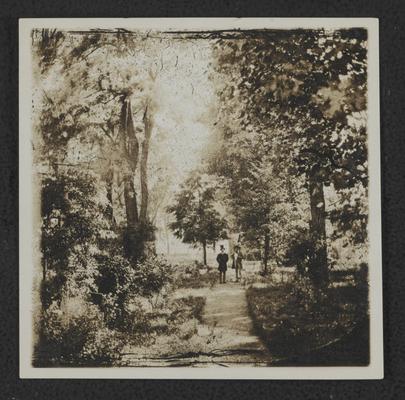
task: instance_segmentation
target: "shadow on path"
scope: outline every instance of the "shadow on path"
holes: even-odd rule
[[[218,350],[223,351],[215,357],[215,361],[233,366],[269,365],[271,357],[266,346],[263,344],[258,336],[254,334],[252,321],[249,315],[247,302],[245,294],[245,290],[241,284],[233,282],[215,286],[206,293],[206,304],[203,316],[203,321],[206,327],[210,329],[215,338]]]
[[[225,284],[217,284],[213,288],[181,289],[176,292],[175,297],[200,296],[207,297],[203,315],[203,323],[198,326],[198,336],[206,345],[206,350],[190,351],[168,354],[164,356],[147,356],[143,357],[139,354],[129,353],[123,354],[126,366],[158,366],[181,367],[210,367],[214,366],[231,367],[268,366],[272,360],[267,348],[253,330],[253,324],[248,312],[248,307],[244,288],[240,283],[230,282]]]

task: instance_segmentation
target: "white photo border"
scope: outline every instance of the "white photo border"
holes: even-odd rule
[[[379,99],[379,48],[378,19],[374,18],[117,18],[52,18],[46,19],[20,19],[19,24],[19,238],[20,371],[20,378],[133,379],[311,379],[380,379],[384,378],[383,361],[382,259],[381,232],[380,136]],[[355,27],[368,29],[368,151],[369,173],[369,267],[370,292],[369,296],[370,314],[370,365],[362,367],[247,367],[222,368],[218,367],[200,368],[152,367],[38,368],[32,366],[32,317],[33,313],[32,292],[34,265],[33,239],[34,235],[34,215],[37,211],[33,209],[33,168],[31,111],[32,89],[31,30],[38,28],[53,28],[70,30],[109,29],[121,28],[147,30],[191,30],[234,29],[287,29],[302,28],[311,29],[322,28],[329,29],[350,28]]]

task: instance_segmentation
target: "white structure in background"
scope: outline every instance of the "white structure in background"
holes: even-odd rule
[[[243,255],[242,233],[231,233],[229,234],[228,245],[228,252],[229,254],[233,254],[235,245],[238,244],[240,247]]]

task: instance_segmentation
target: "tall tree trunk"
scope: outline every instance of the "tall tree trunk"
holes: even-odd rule
[[[114,210],[113,205],[113,179],[114,175],[112,167],[107,173],[106,178],[105,176],[106,186],[106,196],[108,201],[107,208],[107,217],[112,226],[115,226]]]
[[[203,246],[203,259],[204,265],[207,265],[207,253],[206,248],[207,246],[205,241],[204,240],[202,244]]]
[[[144,126],[144,140],[142,144],[142,151],[140,165],[141,196],[140,215],[140,221],[141,225],[145,227],[147,224],[147,213],[149,193],[148,190],[148,180],[147,171],[149,150],[149,146],[152,130],[152,123],[148,106],[146,106],[145,111],[143,118]]]
[[[318,174],[313,170],[309,177],[309,189],[311,214],[310,229],[312,241],[314,248],[314,253],[309,272],[312,280],[315,285],[319,287],[327,284],[328,278],[327,252],[326,241],[326,226],[325,203],[323,183]]]
[[[135,262],[140,256],[142,252],[142,242],[139,236],[139,223],[136,193],[134,183],[134,179],[139,156],[139,144],[136,135],[132,115],[131,104],[129,99],[125,97],[122,104],[120,119],[120,138],[122,155],[126,161],[127,167],[123,173],[124,194],[127,228],[124,237],[124,248],[125,256]]]
[[[133,178],[130,174],[126,174],[124,178],[124,196],[126,212],[127,226],[130,228],[137,228],[139,220],[138,216],[137,207],[136,191],[135,190]]]
[[[268,261],[270,249],[270,238],[269,233],[266,233],[264,237],[264,254],[263,258],[264,268],[264,273],[267,274],[268,272]]]

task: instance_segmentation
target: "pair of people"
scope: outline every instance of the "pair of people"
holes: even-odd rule
[[[220,273],[220,283],[226,283],[226,278],[227,264],[229,260],[228,254],[225,252],[225,248],[222,244],[220,247],[220,253],[217,255],[218,269]],[[240,245],[235,245],[234,252],[231,257],[232,261],[232,268],[235,269],[236,277],[236,281],[239,281],[241,279],[242,261],[242,256],[240,250]]]

